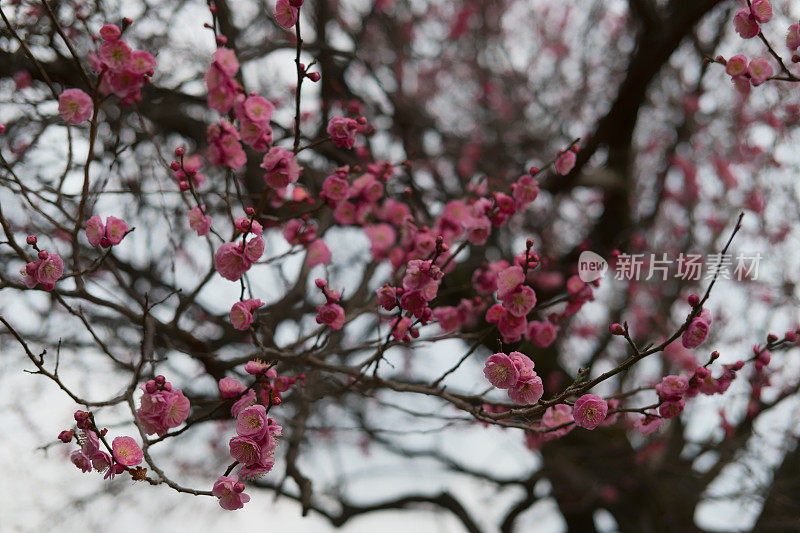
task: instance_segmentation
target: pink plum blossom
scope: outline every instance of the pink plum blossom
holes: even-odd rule
[[[267,431],[268,423],[265,405],[256,404],[245,408],[237,415],[236,429],[238,436],[250,437],[255,440],[259,440],[263,438]]]
[[[113,456],[116,462],[124,466],[130,467],[139,465],[143,459],[143,452],[133,438],[127,436],[115,437],[112,443],[112,448]]]
[[[67,89],[59,96],[59,113],[65,121],[71,124],[78,124],[87,120],[92,116],[93,110],[93,103],[91,97],[83,91],[79,89]]]
[[[548,320],[540,322],[538,321],[533,321],[529,323],[526,337],[536,346],[544,348],[550,346],[555,341],[558,331],[558,327]]]
[[[128,225],[122,220],[112,216],[106,218],[106,236],[111,246],[112,245],[118,245],[122,240],[128,231]]]
[[[683,411],[685,404],[684,400],[670,400],[668,401],[664,401],[659,407],[658,411],[661,416],[668,419],[673,418],[677,416]]]
[[[263,254],[265,247],[265,242],[261,236],[256,235],[246,242],[244,249],[244,255],[246,259],[252,263],[255,263]]]
[[[695,348],[704,342],[708,336],[709,328],[708,322],[699,316],[694,318],[682,336],[682,345],[686,348],[690,349]]]
[[[254,321],[252,314],[255,310],[264,305],[262,301],[257,299],[247,299],[236,303],[232,306],[229,317],[234,328],[242,331],[246,331]]]
[[[508,397],[515,403],[522,405],[528,405],[536,403],[542,396],[544,392],[543,383],[540,377],[534,373],[534,376],[518,380],[514,386],[508,389]]]
[[[331,252],[326,243],[321,239],[317,239],[308,245],[305,263],[306,267],[311,268],[318,265],[325,265],[330,264],[332,257]]]
[[[70,455],[70,459],[73,464],[84,473],[92,471],[92,466],[90,458],[84,454],[81,450],[74,450]]]
[[[634,426],[642,435],[648,435],[658,430],[664,424],[664,419],[651,414],[647,414],[637,419]]]
[[[754,19],[761,24],[769,22],[771,20],[773,13],[773,9],[770,0],[752,0],[751,5],[751,12]]]
[[[774,72],[772,67],[767,59],[763,58],[756,58],[751,60],[748,67],[748,71],[751,77],[751,82],[753,86],[757,86],[765,82],[768,78],[772,76]]]
[[[800,23],[794,23],[789,26],[786,37],[786,46],[791,50],[796,50],[800,45]]]
[[[503,389],[507,389],[515,386],[519,378],[519,371],[510,358],[505,353],[497,353],[490,356],[486,361],[484,369],[484,374],[487,379],[493,386]]]
[[[219,382],[218,386],[220,391],[221,398],[234,398],[238,396],[246,390],[246,386],[236,379],[229,377],[223,377]]]
[[[224,243],[217,251],[215,255],[215,267],[218,273],[223,277],[231,281],[236,281],[240,279],[242,275],[251,268],[252,263],[245,254],[241,245],[236,243]]]
[[[345,320],[345,316],[344,309],[336,303],[328,302],[328,303],[321,305],[316,308],[317,312],[316,321],[319,324],[324,324],[330,327],[330,329],[335,331],[340,329],[343,327]]]
[[[119,71],[124,69],[130,59],[132,50],[128,44],[123,40],[113,40],[103,42],[99,48],[99,57],[112,71]]]
[[[86,235],[89,242],[93,247],[99,246],[103,237],[105,236],[105,227],[100,216],[98,215],[94,215],[87,220],[86,225]]]
[[[591,394],[586,394],[577,399],[573,407],[573,415],[576,425],[590,430],[596,428],[605,419],[608,410],[608,406],[607,402],[597,395]]]
[[[747,58],[743,55],[739,54],[733,56],[727,60],[726,65],[726,73],[731,76],[740,76],[744,75],[748,72],[747,65]]]
[[[226,510],[235,510],[243,508],[244,504],[250,501],[250,497],[243,492],[244,486],[236,475],[231,476],[220,476],[213,486],[212,494],[219,499],[219,505]]]
[[[232,405],[231,410],[231,416],[238,417],[241,412],[248,407],[256,404],[257,399],[256,394],[254,390],[250,389],[244,394]]]
[[[327,177],[323,183],[322,192],[324,197],[334,203],[340,202],[344,200],[348,197],[348,190],[349,186],[347,180],[335,174],[332,174]]]
[[[254,440],[247,437],[237,436],[232,438],[229,442],[230,453],[233,458],[241,463],[247,465],[259,463],[261,456],[261,446]]]
[[[517,317],[524,317],[532,310],[536,303],[536,294],[530,286],[522,285],[509,292],[505,293],[501,299],[506,310],[513,315]]]
[[[571,150],[567,150],[560,155],[557,159],[554,166],[557,173],[562,176],[568,174],[573,168],[576,162],[576,154]]]
[[[688,390],[689,384],[688,379],[684,376],[669,375],[664,377],[660,383],[656,385],[655,389],[660,398],[666,400],[678,400],[682,398]]]
[[[293,153],[281,147],[272,147],[264,157],[260,166],[266,171],[264,177],[266,184],[275,189],[281,189],[297,181],[300,175],[301,169],[295,158]]]
[[[356,120],[339,116],[334,116],[329,120],[326,131],[330,135],[333,142],[337,147],[351,149],[355,143],[355,136],[358,129],[358,123]]]
[[[112,24],[107,24],[102,26],[99,32],[101,38],[107,41],[114,41],[119,39],[121,35],[121,31],[116,25]]]
[[[749,39],[754,37],[759,34],[760,30],[758,23],[755,18],[748,9],[741,9],[734,15],[734,26],[737,33],[744,39]]]
[[[212,222],[211,217],[205,214],[201,207],[195,206],[187,213],[190,228],[196,232],[198,236],[204,236],[209,233]]]
[[[277,0],[274,14],[275,18],[279,25],[286,29],[293,27],[296,23],[299,15],[299,9],[290,5],[289,0]]]

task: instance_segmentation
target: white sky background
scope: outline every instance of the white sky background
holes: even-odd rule
[[[333,530],[324,519],[313,513],[301,519],[299,505],[284,498],[274,502],[270,492],[248,489],[252,499],[242,511],[230,512],[220,509],[215,498],[181,495],[167,488],[138,485],[123,476],[112,482],[104,481],[98,473],[82,474],[68,461],[68,453],[76,447],[57,443],[45,453],[37,448],[52,442],[59,431],[70,426],[75,408],[48,379],[22,372],[31,367],[20,350],[13,346],[0,354],[0,419],[4,428],[0,447],[0,531],[40,531],[57,527],[64,531],[150,531],[239,529],[275,526],[293,532],[315,532]],[[402,488],[434,494],[446,486],[486,531],[520,495],[519,488],[495,493],[495,488],[438,470],[429,460],[400,460],[375,448],[367,458],[346,437],[340,442],[322,445],[308,454],[301,467],[333,482],[341,469],[356,473],[347,489],[348,496],[358,497],[357,503],[369,503],[369,499],[402,494]],[[472,466],[500,475],[528,471],[536,466],[537,456],[525,449],[519,432],[477,426],[439,436],[420,435],[420,443],[436,442],[439,449]],[[337,531],[352,532],[383,531],[461,532],[459,521],[441,510],[429,511],[389,511],[358,517]],[[703,527],[728,531],[746,525],[758,508],[738,501],[704,505],[698,517]],[[518,525],[521,532],[535,525],[537,533],[561,532],[565,525],[546,497],[524,514]],[[456,343],[440,343],[433,349],[418,350],[415,360],[429,363],[415,368],[434,376],[461,355]],[[692,410],[705,412],[694,417],[690,431],[701,437],[719,406],[732,400],[715,397],[698,402]],[[285,70],[290,76],[295,74],[289,57],[281,64],[279,55],[244,73],[251,86],[265,85],[264,73]],[[469,390],[485,386],[478,361],[472,361],[453,376],[453,382]],[[181,26],[173,31],[189,46],[201,46],[213,51],[207,33]],[[761,422],[764,434],[797,422],[784,414],[794,411],[789,404]],[[0,300],[0,312],[17,320],[36,318],[17,311],[11,302]],[[204,442],[193,440],[186,442],[185,453],[190,457],[201,456],[212,436]],[[206,475],[185,479],[188,486],[208,489],[218,474]],[[81,371],[93,376],[102,375],[102,370],[75,368],[72,377],[78,388],[86,386]],[[117,391],[113,384],[92,379],[91,397],[99,397],[105,385],[109,394]],[[734,473],[718,482],[720,492],[736,487],[743,475]],[[221,462],[227,460],[227,438],[233,434],[232,424],[216,439],[222,445]],[[742,345],[721,350],[733,360],[743,356]],[[207,20],[207,11],[201,6],[186,20]],[[225,285],[216,282],[206,297],[218,299]],[[724,300],[725,287],[717,287],[711,302]],[[767,450],[762,459],[775,462],[780,456]],[[281,474],[280,458],[271,478],[278,479]],[[137,16],[125,6],[120,15]],[[608,525],[608,520],[599,515],[597,523]],[[418,398],[418,408],[431,407]],[[387,425],[396,419],[387,413]],[[585,313],[600,313],[590,306]],[[536,489],[546,494],[545,483]],[[728,394],[736,395],[735,385]]]

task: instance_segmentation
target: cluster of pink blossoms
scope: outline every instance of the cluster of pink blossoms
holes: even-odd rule
[[[232,109],[239,124],[239,129],[225,119],[220,119],[219,123],[209,127],[207,133],[209,162],[214,165],[225,165],[235,170],[241,168],[246,161],[246,155],[242,147],[242,142],[257,151],[263,152],[269,149],[274,139],[270,123],[274,109],[273,104],[263,97],[255,93],[245,95],[243,89],[235,78],[240,66],[233,50],[222,46],[213,54],[214,60],[205,74],[205,79],[208,91],[208,105],[224,115]]]
[[[726,72],[731,78],[738,90],[746,93],[749,89],[749,85],[756,86],[760,85],[773,75],[774,71],[768,60],[764,58],[757,58],[750,60],[749,65],[747,59],[744,55],[738,54],[725,61],[721,56],[717,60],[724,63],[726,67]]]
[[[258,378],[258,386],[260,393],[256,394],[255,390],[246,386],[234,378],[227,377],[220,379],[219,386],[221,396],[227,399],[238,398],[231,408],[232,416],[237,417],[242,409],[260,402],[265,405],[280,405],[282,401],[281,394],[286,391],[297,382],[299,378],[278,375],[274,367],[259,361],[249,361],[244,368],[247,373]],[[304,375],[300,374],[300,380],[304,380]]]
[[[345,320],[345,316],[344,309],[337,303],[342,296],[338,292],[330,290],[327,286],[327,281],[322,279],[316,279],[315,284],[323,293],[326,299],[326,303],[316,307],[317,314],[316,319],[316,323],[326,325],[332,330],[336,331],[343,327]]]
[[[507,355],[503,353],[495,353],[487,359],[484,369],[484,375],[495,388],[508,389],[508,397],[514,402],[521,405],[527,405],[535,403],[542,397],[544,390],[542,380],[534,370],[534,363],[530,358],[519,352],[514,351]]]
[[[378,304],[388,312],[398,307],[416,318],[424,325],[433,319],[433,312],[428,304],[436,297],[443,274],[440,268],[431,260],[412,259],[407,264],[401,287],[393,287],[387,283],[377,290]]]
[[[536,295],[531,285],[535,284],[547,290],[557,289],[563,282],[563,277],[559,274],[533,270],[538,266],[539,260],[536,254],[531,251],[532,242],[528,241],[527,251],[515,256],[513,265],[501,260],[486,264],[474,272],[472,279],[473,285],[480,294],[486,295],[495,293],[499,302],[487,309],[485,317],[487,322],[496,324],[504,342],[509,343],[517,342],[523,337],[540,347],[547,347],[555,341],[559,330],[557,322],[577,313],[585,304],[593,299],[592,285],[584,283],[578,276],[571,276],[566,282],[567,304],[561,312],[548,315],[547,320],[537,321],[528,321],[528,315],[536,306]]]
[[[89,242],[93,247],[101,246],[107,248],[113,245],[118,245],[126,235],[129,229],[126,223],[121,219],[111,216],[107,217],[105,225],[99,215],[94,215],[86,221],[86,235]]]
[[[100,35],[103,41],[97,52],[89,53],[89,59],[94,71],[100,73],[102,77],[99,88],[102,95],[113,94],[120,98],[123,104],[130,104],[141,100],[140,90],[153,74],[156,66],[156,60],[149,52],[142,50],[134,50],[121,38],[122,32],[118,27],[112,24],[107,24],[101,28]]]
[[[377,248],[388,251],[395,244],[397,235],[393,226],[402,225],[406,218],[410,218],[410,211],[407,206],[394,200],[385,200],[381,206],[380,202],[384,194],[384,184],[391,175],[392,167],[386,162],[368,164],[366,173],[349,182],[348,178],[351,172],[355,172],[357,168],[343,167],[337,169],[325,179],[320,196],[334,209],[334,218],[337,224],[344,226],[358,224],[366,229],[371,226],[370,221],[386,223],[388,230],[382,237],[383,243]],[[397,209],[406,209],[398,213]]]
[[[330,264],[332,256],[330,250],[322,238],[318,238],[317,233],[317,226],[314,222],[310,221],[308,215],[304,214],[301,218],[291,219],[284,224],[283,231],[283,236],[290,245],[299,245],[306,248],[306,254],[305,265],[309,268],[322,264]]]
[[[99,90],[102,95],[114,94],[121,99],[123,104],[130,104],[141,100],[141,89],[154,73],[156,62],[152,54],[143,50],[134,50],[121,38],[122,32],[116,25],[110,24],[101,27],[100,36],[103,41],[98,50],[89,54],[91,68],[101,76]],[[73,88],[65,90],[59,97],[59,113],[67,123],[78,124],[90,118],[94,110],[94,104],[91,97],[82,90]]]
[[[774,69],[767,58],[753,58],[749,63],[746,57],[742,55],[736,55],[727,60],[721,56],[716,57],[716,61],[726,66],[726,73],[730,75],[736,89],[746,95],[749,91],[751,86],[758,86],[774,75]],[[754,0],[748,3],[748,7],[739,10],[735,15],[733,21],[736,32],[744,39],[751,39],[761,34],[760,24],[768,23],[773,17],[773,9],[769,0]],[[792,51],[800,45],[800,35],[797,30],[800,26],[794,25],[789,27],[786,41],[787,45]]]
[[[255,388],[249,388],[235,378],[225,377],[219,381],[220,396],[225,399],[236,400],[231,407],[231,415],[236,418],[236,435],[229,440],[230,455],[242,466],[237,476],[221,476],[215,483],[211,493],[219,499],[220,506],[228,511],[242,508],[250,499],[244,492],[245,486],[239,479],[254,480],[271,471],[274,465],[274,454],[277,444],[277,439],[282,433],[282,428],[274,419],[267,416],[269,408],[281,404],[281,393],[286,391],[299,380],[293,377],[279,376],[274,367],[259,361],[250,361],[243,366],[245,371],[256,378]],[[304,375],[300,374],[300,380],[304,380]]]
[[[90,413],[79,410],[74,415],[77,427],[82,432],[79,436],[74,429],[62,431],[57,438],[65,443],[70,443],[74,438],[81,448],[72,452],[70,456],[71,462],[83,472],[90,472],[93,468],[99,472],[105,472],[105,478],[111,478],[123,472],[128,468],[138,466],[143,461],[143,452],[134,439],[127,436],[116,437],[112,442],[111,449],[111,455],[101,449],[100,438],[93,428],[93,423]],[[105,437],[107,430],[103,429],[100,434]]]
[[[234,113],[239,122],[242,141],[247,145],[260,152],[266,151],[272,145],[273,135],[270,123],[274,110],[273,104],[263,97],[252,91],[248,96],[237,94]]]
[[[213,61],[206,72],[205,79],[208,92],[207,99],[209,107],[225,115],[233,106],[236,100],[236,96],[243,90],[234,77],[239,70],[240,65],[233,50],[226,47],[219,47],[213,55]]]
[[[734,16],[734,26],[737,33],[744,39],[749,39],[757,36],[761,31],[759,24],[767,23],[772,17],[773,13],[773,9],[769,0],[752,0],[749,8],[740,9]]]
[[[236,224],[237,228],[244,233],[241,242],[232,242],[223,244],[217,251],[214,258],[216,271],[223,277],[231,281],[238,281],[263,254],[265,246],[262,236],[263,228],[259,223],[249,218],[240,218]],[[254,234],[252,238],[245,240],[250,233]]]
[[[162,437],[170,429],[178,426],[184,422],[190,413],[190,403],[180,389],[173,389],[171,383],[165,380],[164,376],[158,375],[154,380],[150,380],[142,386],[144,393],[141,399],[140,407],[136,412],[137,418],[148,435],[156,434]]]
[[[736,373],[744,367],[744,361],[737,361],[736,363],[723,365],[723,373],[717,378],[713,378],[710,370],[705,366],[697,367],[688,379],[685,375],[667,375],[655,387],[659,402],[657,413],[650,411],[636,421],[634,427],[644,434],[649,434],[659,429],[663,424],[665,419],[677,417],[685,408],[685,399],[692,398],[700,394],[708,395],[721,394],[726,392],[736,377]],[[720,355],[716,352],[712,352],[711,361],[715,360]]]
[[[412,327],[412,316],[418,320],[420,324],[425,325],[434,319],[434,312],[429,306],[430,302],[436,297],[443,274],[442,270],[435,264],[435,259],[429,260],[412,259],[407,264],[401,287],[393,287],[387,283],[377,290],[377,300],[379,305],[387,311],[391,311],[398,307],[407,314],[398,318],[386,318],[393,321],[392,337],[405,342],[410,342],[411,338],[419,335],[418,329]],[[436,244],[437,258],[440,253],[447,251],[447,247],[439,239]],[[456,316],[450,316],[451,320],[460,320],[456,310]]]
[[[207,139],[208,143],[207,154],[209,162],[213,165],[225,165],[236,171],[243,167],[247,160],[246,155],[241,145],[239,133],[235,126],[225,119],[220,119],[218,124],[212,124],[207,131]]]
[[[282,427],[276,423],[274,419],[267,416],[266,406],[259,404],[254,404],[243,409],[237,414],[236,428],[237,436],[231,438],[229,442],[230,455],[243,466],[238,475],[245,479],[254,479],[269,472],[274,466],[274,452],[277,445],[276,436],[280,436],[282,432]]]
[[[181,160],[173,160],[170,164],[170,168],[173,172],[173,176],[178,183],[181,191],[188,191],[192,186],[196,188],[202,186],[206,179],[205,175],[199,172],[203,165],[201,157],[197,154],[185,156],[185,151],[183,147],[177,147],[174,154]]]
[[[45,290],[50,291],[54,289],[55,283],[63,274],[63,261],[60,256],[56,253],[38,250],[38,260],[33,262],[28,262],[20,271],[23,283],[29,288],[34,288],[40,285]],[[27,242],[33,246],[36,244],[36,237],[32,235],[27,238]]]
[[[594,395],[584,395],[575,402],[577,409],[577,417],[573,415],[573,407],[567,404],[558,404],[547,408],[539,423],[534,423],[535,431],[528,431],[525,435],[526,445],[532,450],[538,449],[545,443],[562,437],[569,433],[576,427],[582,427],[586,429],[593,429],[599,426],[608,426],[617,422],[619,418],[619,412],[615,412],[611,415],[607,414],[618,407],[620,401],[616,399],[605,400]]]
[[[519,341],[528,330],[527,316],[532,310],[536,303],[536,296],[534,290],[529,286],[525,284],[526,278],[525,269],[519,265],[514,265],[500,271],[497,276],[497,297],[500,302],[490,307],[486,314],[486,322],[497,324],[498,330],[503,337],[504,342],[511,343]]]

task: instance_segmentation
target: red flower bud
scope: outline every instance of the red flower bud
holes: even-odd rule
[[[625,334],[625,330],[624,330],[623,326],[618,323],[614,323],[610,325],[609,330],[612,335],[616,335],[621,336]]]

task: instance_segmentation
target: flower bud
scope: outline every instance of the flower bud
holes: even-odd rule
[[[623,326],[618,323],[614,323],[610,325],[609,330],[612,335],[614,335],[621,336],[625,334],[625,330],[624,330]]]
[[[37,237],[34,235],[29,235],[26,239],[27,244],[31,245],[35,245],[37,242]]]

